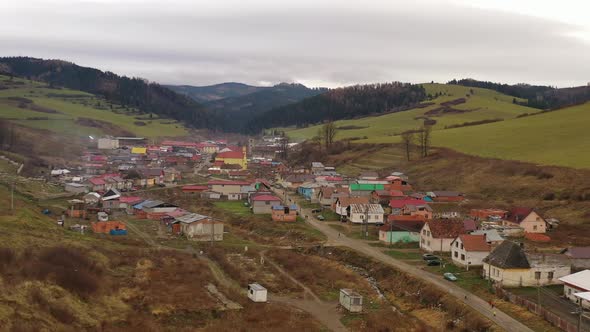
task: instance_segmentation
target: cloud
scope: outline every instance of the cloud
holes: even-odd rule
[[[69,0],[54,0],[0,4],[0,11],[9,12],[0,23],[0,42],[4,55],[23,55],[64,59],[81,64],[132,76],[138,76],[165,83],[202,85],[228,81],[237,81],[249,83],[290,81],[331,86],[399,80],[412,82],[445,81],[454,78],[468,77],[507,82],[528,82],[564,86],[585,84],[590,67],[585,57],[590,51],[590,45],[574,35],[583,33],[579,26],[495,9],[475,8],[452,1],[433,1],[423,0],[408,4],[398,1],[373,1],[365,2],[339,1],[289,1],[273,2],[260,0],[200,2],[186,1],[117,2],[108,0],[77,2]]]

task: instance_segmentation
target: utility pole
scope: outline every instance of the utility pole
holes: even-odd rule
[[[580,303],[579,312],[577,327],[577,332],[581,332],[581,328],[583,313],[583,309],[582,302],[583,304],[583,299],[579,299],[579,305]]]

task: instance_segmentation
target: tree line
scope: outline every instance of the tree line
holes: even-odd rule
[[[259,132],[263,129],[281,126],[296,126],[301,127],[313,124],[321,123],[328,120],[333,121],[343,119],[367,116],[373,114],[406,110],[418,104],[426,98],[425,89],[420,85],[395,82],[391,83],[364,85],[359,85],[343,88],[334,89],[319,95],[305,99],[299,102],[274,109],[253,118],[248,124],[248,131],[253,132]]]

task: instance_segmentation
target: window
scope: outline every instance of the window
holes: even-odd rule
[[[461,260],[464,261],[465,259],[465,255],[463,254],[461,254]]]
[[[430,246],[430,241],[427,241],[427,245]]]
[[[455,242],[455,246],[458,248],[459,245],[458,242]]]
[[[423,235],[426,235],[426,230],[424,230],[422,231]]]
[[[271,202],[270,201],[266,201],[265,203],[266,205],[270,205]]]
[[[533,228],[534,231],[537,231],[538,226],[536,225],[534,225]]]
[[[464,247],[462,243],[461,245],[461,249],[464,249]]]
[[[536,280],[540,280],[541,276],[541,272],[535,272],[535,278]]]
[[[568,295],[571,295],[572,293],[572,289],[570,288],[568,288]]]
[[[422,244],[426,243],[425,242],[424,238],[422,238],[421,241]]]
[[[458,257],[458,253],[456,250],[454,253],[454,257],[457,258]]]
[[[554,276],[554,272],[552,271],[550,272],[548,272],[548,279],[551,280],[552,280]]]

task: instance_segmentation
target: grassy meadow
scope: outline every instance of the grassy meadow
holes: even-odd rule
[[[16,78],[10,79],[9,77],[0,75],[0,104],[0,119],[8,119],[29,127],[49,130],[54,132],[78,136],[112,134],[119,132],[128,132],[135,135],[147,137],[170,136],[183,136],[187,134],[187,130],[181,124],[169,119],[160,119],[156,117],[150,119],[145,115],[139,115],[133,108],[129,109],[120,105],[112,104],[100,97],[76,90],[50,88],[43,83]],[[95,124],[81,123],[79,118],[101,121]]]

